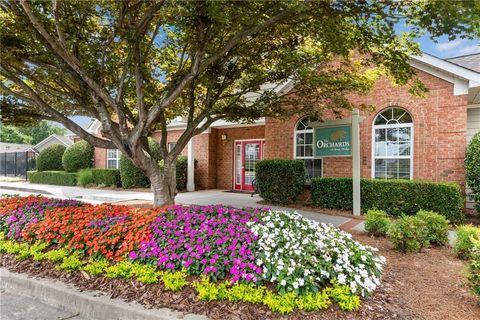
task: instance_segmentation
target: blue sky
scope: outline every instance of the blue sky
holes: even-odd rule
[[[426,35],[421,37],[418,41],[420,44],[422,51],[435,56],[442,58],[448,58],[458,56],[468,55],[469,54],[480,53],[480,39],[469,40],[465,39],[460,39],[450,40],[446,37],[441,37],[437,39],[437,44],[433,41]]]

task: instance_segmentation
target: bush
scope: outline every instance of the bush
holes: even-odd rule
[[[68,173],[64,171],[29,171],[27,175],[28,179],[31,183],[48,184],[54,185],[73,186],[77,186],[77,179],[78,173]]]
[[[93,169],[91,170],[93,178],[93,183],[97,185],[113,186],[117,187],[121,186],[121,183],[120,170],[116,169],[103,168],[99,169]]]
[[[467,148],[466,153],[465,161],[466,175],[466,182],[468,186],[471,190],[470,196],[475,202],[475,206],[476,210],[480,213],[480,131],[474,135]]]
[[[63,170],[62,161],[62,157],[66,149],[65,145],[56,144],[48,147],[39,154],[36,159],[36,167],[38,171],[50,171]]]
[[[393,216],[410,215],[414,215],[420,210],[425,210],[437,212],[453,223],[457,223],[464,220],[463,204],[464,200],[459,187],[457,184],[448,182],[431,182],[416,180],[395,180],[361,179],[361,187],[362,213],[372,209],[384,210],[389,215]],[[353,191],[351,178],[314,178],[312,181],[312,190],[311,194],[312,202],[315,206],[325,208],[345,210],[352,210],[352,195]]]
[[[468,279],[469,285],[473,293],[477,295],[480,299],[480,241],[475,241],[474,243],[474,247],[472,251],[471,260],[469,264],[468,275]]]
[[[435,212],[431,211],[420,210],[416,215],[416,217],[424,221],[427,229],[427,239],[430,244],[443,246],[448,243],[448,229],[449,221],[443,216]]]
[[[470,224],[471,225],[465,225],[459,226],[456,230],[457,235],[456,236],[456,240],[454,244],[454,250],[458,257],[462,259],[470,259],[474,245],[474,240],[480,240],[480,227],[476,227]]]
[[[90,169],[83,169],[78,172],[78,177],[77,181],[79,186],[85,187],[89,185],[93,184],[93,179],[92,170]]]
[[[177,158],[176,165],[176,186],[178,191],[181,191],[186,189],[187,184],[188,164],[188,158],[185,156],[180,156]]]
[[[377,237],[382,236],[386,236],[389,228],[391,224],[390,220],[385,212],[381,210],[369,210],[366,215],[365,225],[365,229],[367,233]]]
[[[75,143],[66,149],[63,155],[62,160],[63,168],[68,172],[76,172],[82,169],[91,168],[93,167],[94,148],[88,142],[84,141],[79,142]]]
[[[121,183],[122,187],[127,189],[129,188],[142,187],[146,188],[150,187],[150,182],[149,178],[126,157],[122,154],[120,158],[120,171]],[[149,138],[149,143],[150,153],[155,160],[160,160],[160,146],[158,142],[154,140]]]
[[[419,252],[422,248],[428,244],[426,226],[424,221],[415,216],[403,216],[390,226],[388,233],[388,239],[392,242],[394,249],[404,253],[413,252]]]
[[[303,161],[297,160],[264,160],[256,162],[256,181],[261,197],[267,201],[274,203],[284,204],[293,202],[304,190],[306,173],[306,169]]]

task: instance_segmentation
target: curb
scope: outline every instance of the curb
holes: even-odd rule
[[[26,188],[10,186],[0,185],[0,189],[10,190],[17,191],[25,192],[29,192],[37,194],[42,194],[55,195],[48,191],[37,189]]]
[[[80,312],[82,317],[89,319],[134,320],[134,319],[149,320],[168,320],[173,319],[196,320],[208,319],[206,316],[182,313],[165,308],[159,309],[146,309],[138,303],[134,302],[130,303],[125,302],[119,299],[111,299],[104,295],[98,296],[99,291],[93,292],[82,292],[61,282],[35,278],[22,274],[13,273],[2,267],[0,270],[0,289],[6,290],[6,293],[11,292],[32,298],[47,304],[65,306]]]

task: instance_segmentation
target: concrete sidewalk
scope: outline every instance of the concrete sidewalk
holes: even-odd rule
[[[40,194],[52,197],[74,199],[96,204],[104,202],[109,202],[113,203],[125,201],[138,200],[153,201],[153,196],[152,192],[119,191],[113,190],[92,189],[79,187],[57,186],[52,185],[32,184],[28,182],[0,182],[0,194],[6,193],[11,194],[19,193],[20,195],[35,194]],[[176,198],[176,202],[180,204],[191,205],[200,205],[221,204],[240,208],[245,207],[269,207],[276,210],[283,210],[292,211],[296,209],[279,206],[269,206],[257,203],[262,199],[257,195],[251,197],[250,194],[242,193],[236,193],[224,190],[204,190],[200,191],[179,193]],[[338,226],[352,220],[347,217],[328,215],[310,211],[302,210],[296,210],[306,218],[320,222],[329,223]]]

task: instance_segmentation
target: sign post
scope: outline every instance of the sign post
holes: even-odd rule
[[[360,183],[360,142],[359,127],[360,117],[358,109],[353,109],[352,114],[352,167],[353,189],[353,215],[359,216],[361,212]]]
[[[333,157],[352,157],[353,203],[353,215],[360,215],[361,210],[360,187],[360,145],[359,124],[361,120],[358,109],[353,109],[351,118],[347,119],[334,120],[325,122],[312,122],[308,125],[315,129],[314,137],[315,141],[314,155],[316,158]]]

